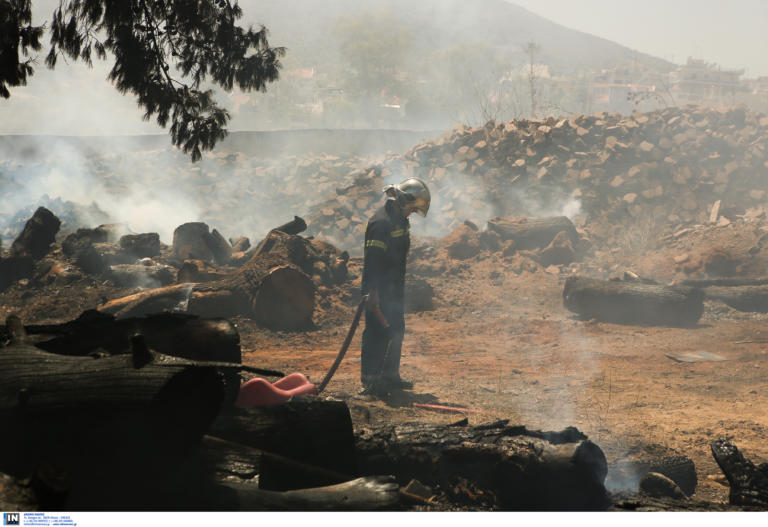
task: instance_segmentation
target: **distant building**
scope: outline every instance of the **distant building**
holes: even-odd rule
[[[703,60],[695,59],[689,57],[686,63],[670,73],[670,82],[673,92],[680,101],[696,103],[703,102],[711,102],[725,104],[732,103],[737,94],[748,90],[747,86],[741,82],[740,77],[745,73],[745,69],[723,69],[715,63],[709,63]]]

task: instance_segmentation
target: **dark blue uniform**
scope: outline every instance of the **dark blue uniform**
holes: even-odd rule
[[[400,211],[393,199],[389,199],[370,219],[365,232],[364,263],[362,282],[362,291],[364,295],[375,288],[379,294],[381,311],[389,324],[389,331],[384,327],[372,312],[366,311],[366,327],[362,336],[361,377],[363,384],[368,385],[379,380],[399,380],[399,366],[405,326],[404,315],[404,293],[406,262],[407,255],[410,245],[409,220],[401,215]]]

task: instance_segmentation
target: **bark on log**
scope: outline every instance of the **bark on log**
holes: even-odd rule
[[[699,289],[680,286],[669,286],[631,282],[607,281],[577,276],[571,276],[566,280],[563,292],[563,302],[565,307],[585,318],[593,318],[601,321],[630,324],[676,326],[685,326],[695,324],[703,314],[703,302],[704,292]]]
[[[240,409],[231,407],[223,410],[211,427],[211,435],[289,458],[301,462],[344,474],[357,474],[354,451],[355,443],[350,413],[345,403],[338,401],[307,400],[303,401],[294,401],[281,405]]]
[[[413,478],[428,485],[448,489],[464,479],[484,494],[495,496],[495,506],[505,510],[587,510],[602,509],[608,505],[607,493],[603,484],[607,471],[606,461],[601,449],[573,428],[562,434],[530,431],[520,426],[508,426],[503,422],[471,428],[458,426],[410,425],[361,430],[357,437],[358,464],[361,474],[391,472],[402,486]]]
[[[57,467],[68,486],[65,508],[106,509],[127,502],[122,496],[140,494],[145,480],[160,476],[172,468],[183,465],[185,455],[197,444],[217,414],[224,398],[223,380],[216,368],[181,366],[157,361],[147,362],[147,350],[137,349],[135,354],[97,358],[54,355],[25,344],[14,344],[0,349],[0,417],[7,432],[0,437],[0,469],[19,477],[26,477],[42,464]]]
[[[488,230],[498,233],[502,240],[514,240],[517,250],[528,250],[547,247],[559,232],[565,232],[573,245],[577,244],[579,237],[574,225],[566,216],[558,217],[505,218],[499,217],[489,220],[487,226]]]
[[[702,288],[713,287],[724,287],[747,286],[751,286],[768,285],[768,278],[718,278],[714,279],[689,279],[679,282],[679,285],[690,287]]]
[[[719,300],[737,310],[745,312],[753,312],[768,313],[768,285],[745,285],[742,286],[708,287],[704,289],[705,298],[711,300]]]
[[[753,463],[745,458],[734,444],[724,439],[719,439],[711,442],[711,451],[716,461],[728,480],[730,488],[729,501],[732,505],[737,505],[753,507],[764,509],[768,508],[768,476],[757,468]]]
[[[62,355],[83,356],[102,351],[115,355],[132,352],[130,338],[138,334],[143,336],[148,347],[162,354],[198,361],[214,361],[230,363],[241,363],[240,337],[236,329],[230,321],[225,319],[205,319],[186,314],[160,313],[138,318],[117,319],[110,315],[90,309],[76,319],[62,324],[46,325],[28,325],[24,327],[28,342],[45,351]],[[0,341],[10,337],[10,328],[6,325],[0,325]]]
[[[307,229],[307,225],[304,219],[298,216],[294,216],[294,219],[282,225],[277,227],[272,230],[280,231],[286,234],[293,235],[297,235]]]

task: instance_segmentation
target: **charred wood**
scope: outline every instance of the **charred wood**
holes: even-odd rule
[[[733,443],[724,439],[718,439],[711,443],[711,451],[717,463],[729,482],[730,489],[729,498],[730,504],[735,505],[768,509],[768,476],[757,468],[751,461],[745,458]]]
[[[65,356],[48,353],[26,344],[12,344],[0,350],[0,419],[13,434],[4,434],[0,439],[0,469],[18,477],[28,477],[41,465],[54,466],[68,486],[63,509],[107,509],[126,504],[126,495],[136,495],[147,478],[156,477],[183,463],[184,456],[197,444],[216,416],[224,399],[223,378],[215,368],[157,364],[154,356],[137,344],[134,354],[98,358]]]
[[[130,337],[139,334],[143,336],[148,346],[159,353],[199,361],[216,361],[230,363],[241,363],[240,336],[231,322],[225,319],[203,319],[193,315],[172,313],[159,313],[143,317],[127,318],[118,320],[111,315],[90,309],[76,319],[62,324],[23,326],[28,341],[43,350],[56,354],[82,356],[104,352],[111,354],[131,353]],[[11,326],[0,324],[0,341],[11,337]]]
[[[38,260],[46,255],[51,245],[55,240],[55,237],[60,228],[61,222],[51,211],[44,207],[39,207],[31,218],[27,221],[23,230],[14,241],[11,246],[11,256],[22,257],[28,257],[34,260]]]
[[[684,326],[695,324],[703,314],[703,302],[704,292],[699,289],[680,286],[669,286],[631,282],[606,281],[578,276],[571,276],[566,280],[563,292],[563,303],[567,309],[585,318],[615,323]]]
[[[307,400],[289,402],[281,405],[240,409],[228,408],[223,410],[211,427],[210,435],[289,458],[302,463],[344,474],[357,474],[354,451],[355,443],[350,413],[346,404],[340,401]]]
[[[311,327],[315,301],[315,285],[310,277],[315,271],[315,263],[322,258],[330,259],[330,253],[326,254],[312,241],[273,229],[246,263],[235,272],[218,280],[206,283],[185,283],[152,290],[109,301],[99,306],[99,310],[121,318],[165,311],[181,311],[208,317],[251,316],[261,324],[272,329],[297,330]],[[321,280],[332,280],[330,271]]]
[[[565,442],[574,432],[549,434],[529,431],[520,426],[506,426],[502,421],[498,426],[470,428],[454,426],[410,425],[363,429],[356,437],[360,474],[392,473],[402,485],[414,478],[428,485],[450,488],[458,481],[469,481],[474,487],[495,496],[495,507],[506,510],[577,510],[600,509],[608,507],[607,493],[603,484],[607,471],[605,457],[599,447],[588,440]],[[546,436],[564,442],[554,443],[541,438]]]

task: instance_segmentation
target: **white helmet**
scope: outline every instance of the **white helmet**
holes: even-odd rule
[[[395,197],[400,201],[401,205],[412,206],[420,216],[426,217],[428,211],[430,206],[431,198],[430,191],[424,182],[417,178],[412,177],[405,180],[401,183],[385,187],[384,192]]]

